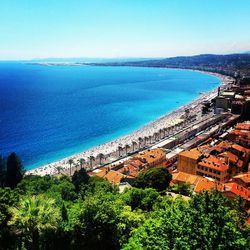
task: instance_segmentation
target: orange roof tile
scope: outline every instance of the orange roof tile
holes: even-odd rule
[[[244,183],[249,184],[250,184],[250,172],[244,174],[240,174],[238,175],[233,177],[233,179],[239,179],[243,181]]]
[[[110,171],[106,174],[104,178],[113,184],[118,185],[119,185],[121,181],[125,176],[122,174],[116,171],[110,170],[112,171]]]
[[[219,184],[221,183],[211,181],[205,178],[204,178],[198,182],[194,190],[196,192],[202,192],[204,190],[209,190],[216,189],[220,191],[224,190],[223,189],[223,184]]]
[[[136,156],[136,157],[146,161],[147,163],[152,164],[155,162],[156,162],[164,158],[165,158],[166,154],[163,150],[159,149],[150,149],[152,150],[147,150],[142,152],[137,155]]]
[[[247,153],[249,153],[250,150],[245,148],[246,147],[243,147],[237,144],[233,144],[232,147],[234,149],[240,152]]]
[[[235,127],[235,129],[244,130],[250,130],[250,123],[238,123]]]
[[[203,177],[195,175],[190,174],[183,172],[173,172],[172,175],[172,182],[175,183],[181,182],[185,183],[189,183],[191,185],[195,185],[200,181],[198,180],[204,179]]]
[[[220,156],[225,157],[226,163],[228,159],[230,162],[231,160],[231,162],[236,164],[238,160],[238,157],[232,153],[227,151],[222,153],[218,156]]]
[[[208,155],[210,156],[206,158],[203,158],[198,164],[198,165],[209,168],[220,171],[221,172],[227,171],[229,167],[228,166],[225,162],[218,158],[212,155]]]
[[[236,183],[232,182],[233,183],[226,183],[225,186],[225,192],[231,192],[236,195],[241,197],[247,200],[250,200],[250,190]]]
[[[198,160],[198,159],[202,154],[197,148],[189,150],[188,151],[184,151],[178,154],[181,156],[183,156],[194,159],[194,160]]]

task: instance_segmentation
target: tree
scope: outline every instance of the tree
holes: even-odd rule
[[[152,142],[152,136],[151,135],[147,138],[149,138],[150,145]]]
[[[58,174],[60,174],[63,169],[61,166],[57,166],[56,169]]]
[[[83,168],[83,164],[86,162],[84,158],[80,158],[78,161],[80,165],[81,170]]]
[[[119,241],[117,236],[118,232],[117,226],[119,221],[119,216],[123,207],[121,203],[116,200],[116,196],[110,193],[100,192],[86,196],[80,207],[80,211],[78,211],[78,215],[74,220],[74,231],[79,233],[77,236],[76,244],[73,249],[105,249],[109,250],[115,249],[119,249]]]
[[[133,188],[132,188],[127,190],[122,194],[122,198],[125,203],[130,206],[132,210],[139,209],[141,209],[147,211],[151,211],[155,203],[161,201],[159,193],[155,190],[150,188],[145,189]]]
[[[119,158],[121,156],[122,146],[118,146],[118,152]]]
[[[5,183],[6,173],[6,162],[4,158],[0,155],[0,187],[4,187]]]
[[[10,154],[7,159],[7,163],[6,180],[6,186],[11,188],[15,188],[20,181],[22,180],[24,174],[24,170],[21,161],[17,155],[14,152]]]
[[[193,190],[190,184],[186,183],[181,183],[183,184],[175,184],[171,187],[171,191],[173,192],[187,196],[191,196],[193,192]]]
[[[97,157],[98,159],[99,157],[99,164],[102,165],[102,161],[104,158],[105,157],[104,154],[100,153],[99,153]]]
[[[249,249],[247,242],[247,233],[249,237],[249,232],[243,224],[239,223],[239,219],[238,215],[227,199],[217,192],[204,192],[193,197],[190,202],[186,202],[179,197],[175,199],[165,197],[148,219],[138,229],[133,231],[128,243],[121,249],[134,249],[213,249],[224,250],[228,249],[232,250]]]
[[[68,162],[70,166],[70,175],[71,177],[72,169],[72,164],[74,163],[73,159],[69,159]]]
[[[132,141],[132,148],[134,152],[135,147],[137,144],[137,142],[136,141]]]
[[[94,159],[95,161],[95,157],[91,155],[92,156],[89,156],[90,167],[92,170],[93,164]]]
[[[61,218],[60,215],[60,210],[55,204],[54,200],[43,195],[38,195],[40,196],[23,197],[17,206],[10,208],[10,210],[12,217],[9,223],[15,230],[20,231],[22,236],[28,237],[30,242],[31,248],[35,250],[40,249],[39,242],[40,237],[45,231],[50,230],[56,230],[59,222]]]
[[[162,137],[162,135],[163,129],[159,129],[159,139],[163,138]]]
[[[158,167],[160,168],[152,168],[140,173],[136,179],[135,178],[134,186],[140,188],[154,188],[159,191],[163,191],[164,190],[168,187],[170,182],[172,178],[172,176],[167,169],[163,167]]]
[[[125,152],[127,156],[127,151],[130,147],[127,143],[125,146]]]
[[[141,144],[143,141],[144,140],[140,137],[138,138],[139,144],[139,150],[141,148]]]
[[[10,228],[7,223],[11,217],[11,215],[9,211],[10,207],[11,207],[15,206],[18,202],[19,198],[18,192],[14,189],[13,190],[9,188],[0,188],[0,249],[15,249],[15,245],[17,241],[17,239],[13,234]]]
[[[89,176],[84,168],[82,169],[78,170],[80,171],[75,171],[75,172],[72,177],[72,182],[74,185],[77,191],[81,190],[80,189],[80,186],[84,184],[87,184],[89,180],[90,177]]]
[[[154,134],[154,140],[157,141],[158,133],[156,131]]]

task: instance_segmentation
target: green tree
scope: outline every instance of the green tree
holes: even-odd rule
[[[186,183],[182,183],[180,184],[175,184],[171,187],[171,191],[173,192],[187,196],[191,196],[193,192],[193,190],[190,184]]]
[[[6,173],[6,162],[4,158],[0,155],[0,187],[4,187],[5,183]]]
[[[89,155],[89,161],[90,167],[92,170],[93,164],[94,159],[95,161],[95,157],[91,155],[90,157]]]
[[[80,165],[81,170],[83,168],[83,164],[86,162],[84,158],[80,158],[78,161]]]
[[[56,230],[59,222],[61,218],[60,215],[60,211],[58,207],[56,207],[54,200],[43,195],[38,195],[40,196],[24,197],[22,198],[17,206],[9,209],[12,215],[12,217],[9,223],[14,229],[17,233],[20,232],[23,237],[27,237],[30,242],[31,248],[35,250],[40,249],[39,240],[40,240],[40,236],[48,230]]]
[[[9,188],[0,188],[0,249],[14,249],[17,239],[18,238],[15,238],[11,232],[10,228],[7,224],[11,216],[10,211],[9,213],[9,208],[14,206],[18,203],[19,197],[18,192]]]
[[[154,188],[159,191],[163,191],[164,190],[168,187],[170,182],[172,178],[172,176],[167,169],[163,167],[158,167],[160,168],[152,168],[140,173],[136,179],[135,178],[134,186],[140,188]]]
[[[124,245],[123,249],[197,249],[216,249],[220,250],[227,249],[235,250],[240,249],[249,249],[247,245],[247,234],[249,238],[249,232],[245,225],[240,223],[239,216],[232,206],[230,201],[217,192],[205,192],[192,197],[190,202],[186,202],[180,198],[173,199],[165,198],[162,203],[155,207],[155,211],[151,215],[138,229],[133,232],[127,244]]]
[[[22,179],[24,174],[24,170],[20,159],[15,153],[11,153],[8,157],[7,159],[7,163],[6,180],[6,186],[11,188],[15,188],[17,185]]]
[[[87,184],[89,180],[90,177],[89,176],[84,168],[80,169],[79,171],[75,171],[74,175],[72,177],[72,182],[74,185],[77,191],[81,190],[80,189],[80,186],[84,184]]]
[[[135,211],[132,211],[130,206],[124,206],[121,212],[118,216],[118,220],[117,229],[118,234],[117,237],[119,241],[119,246],[121,246],[125,244],[128,240],[134,230],[135,230],[144,223],[146,216],[147,215],[143,212],[139,210]]]
[[[86,196],[80,207],[80,211],[76,212],[78,213],[78,217],[73,219],[73,230],[75,234],[76,239],[74,241],[76,245],[74,245],[74,249],[107,249],[111,250],[113,249],[117,249],[119,245],[117,225],[119,221],[119,215],[122,209],[122,204],[117,201],[115,196],[111,193],[98,192],[94,195],[90,195]]]
[[[132,210],[139,209],[141,209],[147,211],[151,211],[152,209],[154,204],[161,201],[161,198],[159,194],[155,189],[148,188],[146,189],[132,188],[127,190],[122,194],[122,198],[125,203],[130,206]]]

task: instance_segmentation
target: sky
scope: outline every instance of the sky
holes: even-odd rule
[[[209,53],[232,53],[250,50],[250,31],[249,27],[250,21],[250,0],[0,0],[0,60],[10,60],[57,57],[96,57],[100,58],[109,57],[163,57]]]

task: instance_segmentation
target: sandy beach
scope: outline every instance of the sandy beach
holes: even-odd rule
[[[163,116],[139,129],[129,134],[106,143],[102,144],[80,153],[75,154],[55,162],[50,163],[28,171],[27,174],[47,175],[47,174],[51,175],[56,174],[60,171],[63,172],[69,172],[70,166],[68,162],[71,158],[73,161],[72,167],[79,163],[80,158],[85,160],[84,167],[88,169],[97,167],[100,163],[100,154],[102,154],[102,163],[106,163],[111,162],[119,158],[119,156],[123,155],[127,152],[139,149],[139,145],[142,147],[154,143],[155,140],[159,141],[163,135],[163,131],[167,133],[177,131],[185,123],[187,115],[187,109],[189,110],[188,115],[190,117],[197,117],[196,120],[201,114],[201,110],[202,102],[213,99],[217,94],[217,88],[209,92],[201,93],[197,99],[179,108],[174,111]],[[202,73],[212,75],[221,79],[221,89],[225,89],[233,79],[230,77],[214,73],[199,71]],[[95,159],[91,164],[89,159],[92,155]],[[120,150],[117,149],[121,146]]]

